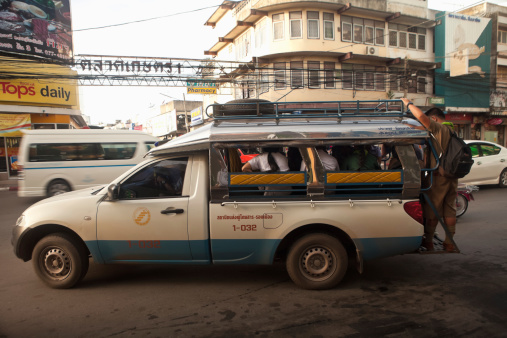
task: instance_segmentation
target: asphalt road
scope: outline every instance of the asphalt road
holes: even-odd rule
[[[0,191],[1,218],[0,223],[0,252],[2,272],[0,276],[0,337],[268,337],[506,337],[507,326],[507,189],[481,187],[468,211],[458,222],[456,239],[462,254],[423,255],[412,254],[367,262],[362,276],[351,268],[339,288],[325,291],[298,290],[289,279],[283,265],[263,267],[245,266],[111,266],[91,264],[88,274],[78,287],[70,290],[53,290],[42,284],[35,275],[30,262],[24,263],[13,255],[10,240],[11,227],[24,209],[37,200],[17,198],[15,192]]]

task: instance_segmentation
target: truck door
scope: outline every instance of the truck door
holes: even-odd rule
[[[114,201],[102,201],[98,207],[97,218],[97,236],[99,248],[103,259],[106,263],[122,261],[185,261],[191,259],[187,227],[188,221],[188,207],[189,201],[188,190],[191,162],[190,157],[177,157],[179,158],[164,159],[151,163],[133,174],[119,184],[119,198]]]

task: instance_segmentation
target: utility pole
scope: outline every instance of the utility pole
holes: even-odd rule
[[[183,92],[183,100],[185,116],[185,123],[186,131],[188,134],[189,130],[188,121],[187,117],[186,102],[185,94]]]
[[[406,98],[407,97],[408,87],[408,76],[407,74],[408,60],[407,56],[405,56],[404,65],[404,80],[405,78],[404,85],[404,96],[402,97]]]

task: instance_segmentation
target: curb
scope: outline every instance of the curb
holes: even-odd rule
[[[18,187],[0,187],[0,191],[18,191]]]

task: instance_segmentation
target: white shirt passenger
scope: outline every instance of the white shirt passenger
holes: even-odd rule
[[[324,167],[325,171],[337,171],[339,170],[339,166],[338,162],[336,158],[328,154],[325,150],[321,149],[317,149],[317,152],[320,159]],[[302,161],[301,166],[301,171],[306,171],[306,166],[304,161]]]
[[[268,161],[268,157],[269,153],[265,152],[267,153],[262,153],[252,159],[248,161],[253,171],[270,172],[271,168]],[[289,186],[259,186],[259,190],[264,190],[264,196],[277,196],[290,195],[292,188]],[[279,171],[282,172],[289,171],[288,160],[285,156],[278,152],[271,152],[272,156],[279,168]]]
[[[251,165],[253,171],[267,172],[271,170],[268,160],[268,153],[262,153],[247,162]],[[279,168],[279,171],[289,171],[288,162],[287,158],[279,152],[273,152],[272,155],[275,161]]]

